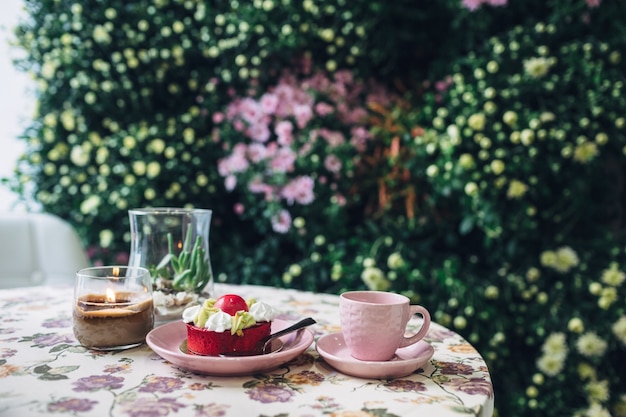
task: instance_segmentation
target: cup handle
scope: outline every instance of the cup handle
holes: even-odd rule
[[[416,334],[409,337],[403,337],[403,338],[399,347],[405,347],[413,344],[419,341],[424,338],[429,329],[430,325],[431,319],[429,312],[424,307],[417,305],[411,305],[409,311],[409,316],[407,322],[412,316],[416,314],[420,314],[423,318],[423,322],[421,328]]]

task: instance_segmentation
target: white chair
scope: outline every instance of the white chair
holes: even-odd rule
[[[0,212],[0,288],[12,288],[39,285],[73,285],[76,271],[84,267],[90,266],[86,253],[75,229],[67,222],[57,216],[46,213],[16,212]]]

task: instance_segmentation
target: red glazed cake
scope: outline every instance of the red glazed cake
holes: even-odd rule
[[[201,306],[190,307],[183,312],[183,318],[187,327],[187,346],[190,353],[201,355],[216,355],[252,351],[264,337],[269,336],[271,329],[271,321],[274,315],[273,309],[265,303],[258,302],[254,299],[246,301],[238,295],[228,294],[215,300],[209,299]]]

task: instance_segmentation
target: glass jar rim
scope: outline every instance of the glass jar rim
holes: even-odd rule
[[[166,207],[148,207],[144,208],[129,209],[129,213],[136,215],[165,214],[211,214],[212,210],[208,209],[198,208],[188,208]]]
[[[135,278],[141,276],[146,276],[150,277],[150,271],[145,267],[125,265],[104,265],[102,266],[94,266],[81,269],[76,272],[77,276],[92,279],[110,280],[113,278]],[[117,273],[114,272],[117,268]]]

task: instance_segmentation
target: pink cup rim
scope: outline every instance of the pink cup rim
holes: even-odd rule
[[[339,297],[347,301],[357,302],[370,305],[395,305],[406,304],[410,302],[409,298],[401,294],[394,293],[390,292],[370,290],[362,290],[358,291],[348,291],[341,294]],[[383,297],[387,298],[383,302]],[[374,297],[371,299],[365,297],[367,297]]]

